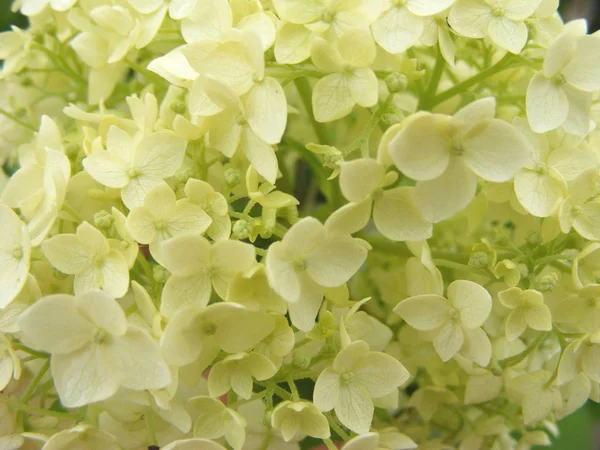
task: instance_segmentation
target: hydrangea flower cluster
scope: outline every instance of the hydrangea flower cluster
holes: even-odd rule
[[[549,444],[558,420],[600,396],[600,34],[589,35],[585,20],[564,23],[557,13],[558,0],[20,0],[14,6],[30,18],[30,27],[0,33],[0,162],[3,166],[0,188],[0,449],[89,450],[296,450],[314,448],[353,450],[412,449],[509,450]]]

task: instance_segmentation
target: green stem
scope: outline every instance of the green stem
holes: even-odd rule
[[[32,380],[28,387],[23,395],[20,400],[21,403],[26,404],[33,396],[36,388],[39,383],[48,370],[50,365],[49,359],[44,362],[42,367]]]
[[[328,421],[330,426],[344,441],[348,441],[350,438],[348,435],[341,427],[338,423],[336,419],[336,418],[331,415],[327,414],[326,417]]]
[[[293,401],[298,401],[300,400],[300,396],[294,381],[291,377],[288,377],[287,382],[288,386],[290,387],[291,395]]]
[[[314,114],[312,103],[312,90],[308,81],[305,77],[304,77],[294,79],[294,83],[300,95],[301,100],[308,115],[310,121],[320,144],[330,145],[331,141],[328,131],[325,125],[316,121]]]
[[[157,437],[152,425],[150,417],[150,413],[146,413],[148,414],[144,414],[144,421],[148,432],[149,444],[155,446],[158,444]]]
[[[23,344],[14,342],[16,343],[12,343],[12,346],[14,350],[18,350],[23,351],[37,358],[43,359],[47,359],[50,355],[46,353],[38,351],[35,350]]]
[[[521,352],[517,354],[499,361],[498,363],[502,369],[513,366],[520,363],[522,361],[534,351],[539,345],[549,334],[549,332],[545,332],[538,335],[538,336],[526,349]]]
[[[338,450],[338,447],[329,439],[324,439],[323,442],[329,450]]]
[[[387,107],[378,105],[373,112],[370,118],[357,140],[352,143],[341,150],[342,153],[345,157],[360,148],[362,152],[362,157],[365,158],[369,157],[369,141],[374,129],[379,123]]]
[[[32,406],[18,402],[11,403],[11,405],[14,408],[29,414],[33,414],[43,416],[48,416],[67,419],[77,420],[78,416],[74,414],[55,411],[45,409]]]
[[[472,77],[439,94],[433,98],[429,104],[429,107],[432,108],[445,101],[453,97],[466,91],[470,88],[482,82],[488,78],[498,73],[507,68],[513,58],[513,54],[507,53],[503,58],[494,65]]]
[[[26,128],[35,132],[38,132],[37,128],[30,124],[18,118],[14,115],[7,111],[3,109],[0,109],[0,114],[12,120],[16,123]]]
[[[163,78],[134,61],[127,59],[125,62],[134,70],[143,76],[149,81],[154,84],[159,85],[166,85],[166,81]]]
[[[138,252],[136,259],[140,264],[153,290],[157,297],[158,302],[158,296],[159,290],[158,285],[154,277],[153,271],[148,262],[142,253]]]
[[[431,109],[429,105],[431,101],[435,96],[437,92],[446,64],[446,62],[441,51],[442,50],[438,50],[436,61],[433,71],[430,83],[427,88],[425,92],[421,98],[420,104],[417,110],[427,110]]]
[[[62,209],[73,217],[74,220],[79,223],[83,222],[83,221],[76,211],[71,207],[67,204],[65,202],[62,206]]]

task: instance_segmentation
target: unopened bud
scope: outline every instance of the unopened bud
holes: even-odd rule
[[[389,75],[385,78],[386,87],[390,93],[397,93],[406,90],[408,83],[408,78],[403,74],[398,72],[394,72]]]
[[[552,272],[543,276],[536,280],[535,287],[538,291],[543,292],[549,292],[553,291],[556,287],[559,281],[559,277],[557,273]]]
[[[299,214],[298,213],[298,209],[296,205],[291,205],[286,208],[286,217],[288,222],[293,225],[294,224],[298,221]]]
[[[171,275],[169,271],[163,267],[159,265],[155,265],[153,268],[153,275],[156,282],[160,284],[164,284],[169,279],[170,275]]]
[[[532,246],[538,246],[542,241],[541,235],[537,232],[536,231],[532,231],[528,234],[527,239],[527,243]]]
[[[179,114],[183,114],[186,112],[187,108],[185,102],[181,101],[174,101],[170,106],[170,108],[174,113]]]
[[[247,239],[250,235],[252,231],[252,226],[248,221],[244,220],[239,220],[234,223],[232,231],[232,235],[234,239],[242,240]]]
[[[468,264],[471,268],[479,270],[488,266],[489,260],[487,253],[478,251],[471,254]]]
[[[239,170],[231,168],[227,168],[224,172],[224,176],[226,183],[230,186],[235,186],[239,184],[242,178],[240,173]]]
[[[175,177],[179,182],[184,183],[188,181],[188,180],[194,176],[193,171],[190,167],[184,166],[177,170],[176,174],[175,172]]]
[[[94,223],[95,227],[101,230],[107,230],[111,228],[114,222],[114,218],[111,213],[104,210],[97,212],[94,216]]]

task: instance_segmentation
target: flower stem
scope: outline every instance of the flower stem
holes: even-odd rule
[[[494,65],[472,77],[435,96],[428,105],[430,109],[451,98],[466,91],[470,88],[482,82],[488,78],[506,69],[513,58],[513,54],[507,53],[503,58]]]
[[[320,144],[329,145],[331,141],[329,135],[328,131],[325,125],[316,121],[312,105],[312,92],[309,81],[304,77],[294,79],[294,83],[300,95],[303,104],[313,128]]]

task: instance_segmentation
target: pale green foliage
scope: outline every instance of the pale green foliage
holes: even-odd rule
[[[600,394],[600,34],[588,35],[586,21],[563,22],[556,12],[558,0],[22,0],[14,6],[30,18],[30,27],[0,33],[0,164],[0,449],[77,449],[254,450],[301,450],[317,438],[330,450],[395,450],[399,449],[522,450],[549,443],[557,422]]]

